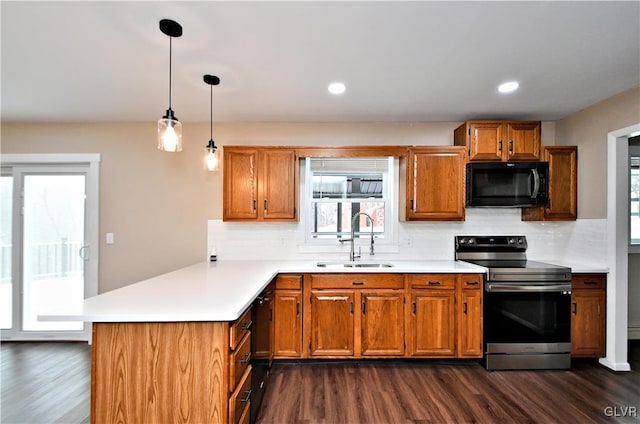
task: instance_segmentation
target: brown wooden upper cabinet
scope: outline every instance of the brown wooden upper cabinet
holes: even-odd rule
[[[460,221],[465,219],[465,148],[457,146],[427,146],[409,148],[407,157],[406,166],[401,168],[406,182],[406,191],[401,190],[400,205],[400,216],[402,220],[415,221],[425,220]],[[399,178],[402,184],[403,176]]]
[[[533,208],[523,208],[522,213],[522,221],[568,221],[577,219],[577,146],[545,146],[543,149],[544,157],[544,161],[549,162],[549,199],[547,205]]]
[[[294,149],[267,147],[255,147],[227,146],[224,149],[223,196],[223,221],[297,221],[298,217],[297,211],[298,173],[298,161]]]
[[[540,161],[541,137],[541,121],[467,121],[454,131],[454,144],[467,148],[468,158],[471,161]]]

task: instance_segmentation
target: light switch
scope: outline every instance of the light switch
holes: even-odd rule
[[[106,244],[114,244],[114,233],[106,233]]]

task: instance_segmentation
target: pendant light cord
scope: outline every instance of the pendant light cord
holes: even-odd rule
[[[213,85],[210,85],[210,138],[212,141],[212,124],[213,114],[212,107],[213,109],[212,96],[212,91]]]
[[[171,90],[172,70],[172,38],[170,35],[169,39],[170,41],[169,70],[169,109],[171,109]]]

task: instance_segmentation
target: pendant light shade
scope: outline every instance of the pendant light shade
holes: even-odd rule
[[[210,86],[210,106],[211,104],[210,112],[210,139],[208,143],[205,147],[205,165],[209,171],[214,171],[218,170],[219,166],[219,155],[218,150],[214,142],[212,135],[213,111],[212,90],[214,85],[218,85],[220,83],[220,79],[216,76],[210,75],[204,75],[203,78],[204,82]]]
[[[182,125],[174,114],[171,105],[171,81],[172,71],[171,67],[172,61],[172,38],[182,36],[182,29],[181,25],[174,21],[167,19],[162,19],[159,24],[160,30],[169,37],[169,107],[164,115],[158,122],[158,149],[170,152],[180,152],[182,149]]]

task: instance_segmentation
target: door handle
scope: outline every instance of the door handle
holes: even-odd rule
[[[78,250],[78,254],[81,259],[85,261],[89,260],[89,258],[87,254],[89,247],[89,245],[84,245]]]
[[[413,311],[412,309],[412,311],[415,316],[416,314],[416,302],[412,302]]]
[[[463,312],[466,316],[467,312],[467,302],[464,302],[463,305]]]
[[[300,302],[297,302],[296,305],[296,316],[299,316],[300,314]]]
[[[533,188],[531,196],[532,199],[537,197],[540,187],[540,176],[537,170],[535,169],[531,169],[531,172],[533,176]]]
[[[264,210],[266,213],[267,209],[267,201],[265,198],[264,203]]]
[[[572,304],[572,314],[577,314],[577,304],[578,303],[574,302]]]

